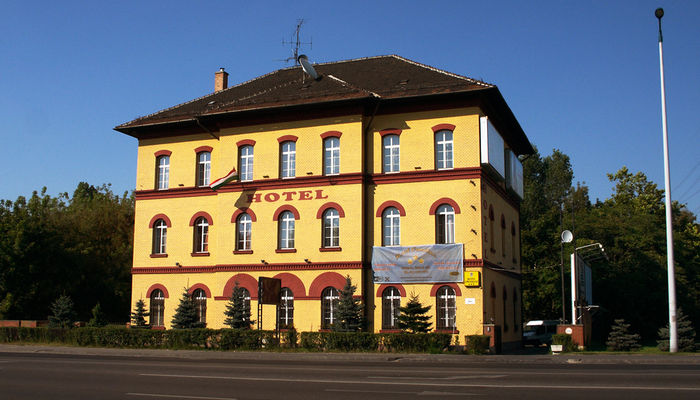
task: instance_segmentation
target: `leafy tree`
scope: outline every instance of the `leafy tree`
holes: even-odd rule
[[[75,319],[74,303],[69,296],[62,295],[53,302],[51,306],[51,314],[49,317],[49,326],[56,328],[71,328]]]
[[[196,306],[188,292],[188,288],[184,288],[184,290],[171,323],[174,329],[185,329],[202,328],[206,327],[206,323],[199,321],[197,315]]]
[[[224,314],[227,318],[225,319],[224,324],[235,329],[250,329],[254,322],[251,318],[251,312],[249,302],[246,301],[245,296],[245,292],[242,287],[240,287],[238,282],[235,282],[235,285],[228,303]]]
[[[426,315],[428,313],[432,306],[423,306],[419,300],[417,295],[411,294],[411,297],[405,307],[399,307],[400,313],[397,320],[397,324],[398,328],[405,332],[412,333],[426,333],[431,329],[430,316]]]
[[[150,326],[146,322],[146,318],[151,314],[147,311],[145,307],[145,303],[143,299],[139,299],[136,303],[134,312],[131,313],[131,328],[147,328]]]
[[[102,327],[107,325],[107,321],[104,314],[102,311],[99,301],[92,310],[92,318],[89,320],[87,325],[93,327]]]
[[[616,351],[625,351],[636,350],[641,347],[639,343],[640,339],[640,335],[630,333],[629,330],[630,324],[625,323],[625,319],[615,319],[615,322],[606,342],[609,350]]]
[[[355,299],[353,296],[356,290],[356,286],[352,285],[350,276],[347,276],[344,288],[340,291],[337,309],[337,317],[336,321],[332,326],[332,330],[339,332],[355,332],[360,330],[363,325],[362,306],[359,299]]]
[[[691,323],[679,308],[677,314],[677,340],[678,350],[682,352],[695,352],[697,347],[695,341],[696,333]],[[669,351],[670,345],[669,325],[668,324],[664,327],[659,329],[658,334],[660,339],[657,341],[659,349],[663,351]]]

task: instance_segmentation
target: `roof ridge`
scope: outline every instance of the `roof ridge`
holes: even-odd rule
[[[331,74],[327,74],[326,76],[341,83],[343,85],[349,87],[353,89],[362,91],[368,93],[377,98],[380,98],[381,96],[374,92],[358,86],[350,84],[350,83],[335,76]]]
[[[431,70],[445,75],[460,79],[469,81],[475,84],[486,87],[494,87],[494,85],[472,78],[457,74],[424,64],[394,54],[390,56],[396,58],[408,63]]]

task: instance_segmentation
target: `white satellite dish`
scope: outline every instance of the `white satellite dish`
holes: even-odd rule
[[[573,238],[573,234],[568,230],[564,230],[561,235],[561,239],[563,243],[568,243],[572,242]]]
[[[306,73],[315,80],[319,80],[321,78],[320,77],[311,64],[308,60],[307,56],[302,54],[298,57],[297,61],[301,64],[302,68],[304,71]]]

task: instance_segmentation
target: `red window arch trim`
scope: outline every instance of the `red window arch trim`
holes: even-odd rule
[[[312,283],[309,290],[309,298],[320,299],[322,291],[327,287],[331,286],[335,288],[340,291],[345,286],[346,280],[343,276],[338,273],[334,272],[325,272],[318,276]]]
[[[435,283],[431,289],[430,295],[431,297],[435,297],[437,292],[440,288],[444,286],[448,286],[454,289],[457,296],[461,296],[461,290],[457,284],[453,283]]]
[[[433,132],[435,133],[442,130],[447,130],[454,131],[454,130],[456,126],[451,124],[447,124],[446,123],[442,124],[439,124],[432,127]]]
[[[406,216],[406,214],[405,210],[401,204],[395,201],[389,200],[391,201],[386,201],[379,206],[376,213],[376,217],[381,217],[385,209],[389,207],[394,207],[398,209],[400,216]]]
[[[380,136],[382,137],[386,135],[399,135],[403,132],[402,131],[401,129],[395,129],[391,128],[393,129],[384,129],[379,131]]]
[[[287,287],[291,290],[295,299],[302,298],[306,298],[306,292],[305,287],[302,281],[295,275],[288,273],[279,273],[273,277],[281,280],[281,288]]]
[[[323,139],[325,139],[329,137],[333,137],[340,138],[342,135],[342,133],[338,131],[328,131],[323,133],[319,136]]]
[[[278,221],[279,216],[282,212],[287,211],[291,211],[294,216],[296,221],[300,219],[300,215],[297,209],[294,207],[290,205],[283,205],[276,210],[273,216],[273,221]]]
[[[291,141],[296,142],[298,139],[298,137],[293,135],[285,135],[277,138],[278,142],[281,143],[288,141]]]
[[[236,223],[236,222],[238,218],[241,214],[248,214],[251,218],[251,222],[256,222],[257,219],[255,213],[249,208],[238,208],[233,214],[231,220],[232,223]]]
[[[212,152],[213,150],[214,149],[210,146],[200,146],[193,151],[196,153],[205,152]]]
[[[154,154],[155,157],[165,156],[169,156],[173,153],[171,151],[167,150],[158,150],[160,151],[156,151]]]
[[[237,147],[240,147],[248,145],[253,146],[254,146],[256,142],[255,140],[247,139],[243,139],[245,140],[241,140],[236,143]]]
[[[461,210],[457,203],[453,200],[449,198],[441,198],[437,200],[431,205],[429,212],[429,215],[435,215],[437,208],[443,204],[448,204],[453,207],[455,214],[460,214]]]
[[[321,206],[318,211],[316,217],[317,219],[321,219],[323,216],[323,214],[327,209],[332,208],[336,209],[338,211],[339,217],[344,218],[345,214],[343,208],[338,204],[334,202],[328,202]]]
[[[169,218],[164,214],[157,214],[150,220],[149,225],[149,229],[152,229],[154,225],[157,220],[161,219],[166,223],[166,227],[170,228],[171,226],[171,222]]]
[[[200,283],[198,283],[188,288],[188,293],[191,297],[196,289],[201,289],[204,291],[207,298],[211,298],[211,292],[209,288],[205,285]]]
[[[250,294],[252,300],[257,300],[258,292],[258,287],[257,280],[250,275],[243,273],[239,273],[230,278],[227,282],[225,286],[223,291],[223,295],[215,298],[217,300],[226,300],[230,299],[234,288],[237,281],[239,286],[244,288],[248,290]]]
[[[189,223],[189,226],[194,226],[195,222],[199,217],[203,217],[207,220],[209,225],[213,225],[213,220],[211,216],[206,212],[202,211],[200,211],[195,214],[192,217]]]
[[[402,284],[383,284],[378,287],[376,294],[376,297],[382,297],[383,292],[389,287],[395,287],[399,292],[401,297],[406,297],[406,291]]]
[[[154,290],[159,289],[163,292],[164,298],[169,298],[169,294],[168,291],[164,285],[160,284],[152,284],[147,291],[146,297],[150,299],[151,295]]]

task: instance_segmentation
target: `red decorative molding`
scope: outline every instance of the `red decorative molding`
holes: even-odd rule
[[[208,187],[188,187],[186,188],[173,188],[165,190],[144,190],[135,192],[135,199],[138,200],[161,199],[208,196],[214,196],[218,193],[212,190]]]
[[[402,132],[402,130],[398,129],[385,129],[379,131],[380,136],[391,135],[389,134],[400,135]]]
[[[232,223],[236,223],[239,216],[244,213],[248,214],[251,218],[251,222],[256,222],[257,218],[256,219],[256,214],[249,208],[240,208],[235,211],[232,216],[231,221]]]
[[[190,256],[195,257],[209,257],[210,255],[210,253],[208,252],[194,252],[190,254],[192,255]]]
[[[192,285],[188,290],[188,294],[191,296],[194,292],[197,289],[203,289],[207,298],[212,298],[211,293],[209,289],[206,285],[199,283]]]
[[[152,284],[147,291],[146,296],[146,297],[150,299],[151,295],[154,290],[159,289],[163,292],[164,298],[169,298],[169,294],[168,291],[164,285],[160,284]]]
[[[391,200],[390,201],[386,201],[379,206],[376,213],[376,217],[381,217],[385,209],[389,207],[396,207],[399,212],[400,216],[406,216],[406,214],[405,210],[401,204],[395,201]]]
[[[309,292],[309,298],[320,299],[322,291],[327,287],[332,286],[338,290],[342,290],[346,282],[346,278],[336,272],[324,272],[314,279],[310,287]]]
[[[481,167],[472,167],[470,168],[459,168],[448,170],[432,170],[410,171],[387,174],[373,174],[371,177],[371,183],[376,184],[407,183],[418,182],[428,182],[450,180],[473,179],[481,179]]]
[[[398,329],[380,329],[379,333],[402,333],[402,330]]]
[[[439,124],[432,127],[433,132],[437,132],[443,130],[447,130],[454,131],[454,130],[456,126],[451,124],[445,124]]]
[[[235,250],[234,249],[233,254],[253,254],[253,250]]]
[[[168,257],[167,253],[160,253],[156,254],[150,254],[150,258],[166,258]]]
[[[436,293],[439,288],[444,286],[448,286],[454,289],[457,296],[462,296],[461,291],[458,285],[454,283],[435,283],[431,289],[430,296],[435,298],[436,294]]]
[[[456,214],[460,214],[461,212],[460,208],[457,203],[453,200],[449,198],[443,198],[436,200],[431,206],[429,211],[429,215],[435,215],[437,209],[440,205],[444,204],[448,204],[453,207],[455,215]]]
[[[171,226],[171,222],[169,218],[164,214],[157,214],[150,220],[149,225],[149,229],[152,229],[155,223],[158,219],[162,219],[166,224],[166,227],[170,228]]]
[[[435,329],[435,333],[441,333],[454,334],[458,334],[460,333],[459,330],[446,328],[442,328],[440,329]]]
[[[278,142],[281,143],[288,141],[291,141],[296,142],[298,139],[298,137],[293,135],[285,135],[277,138]]]
[[[257,300],[258,296],[258,284],[256,279],[252,276],[248,274],[240,273],[230,278],[227,282],[224,287],[222,296],[215,297],[216,300],[226,300],[230,299],[237,281],[239,287],[242,287],[248,290],[250,294],[251,300]]]
[[[321,219],[323,215],[323,214],[327,209],[332,208],[336,209],[338,211],[339,217],[344,218],[345,214],[343,209],[338,203],[332,202],[328,202],[321,206],[318,211],[316,217],[317,219]]]
[[[275,253],[295,253],[298,251],[295,248],[293,249],[277,249],[276,248]]]
[[[319,248],[320,253],[321,252],[337,252],[342,251],[342,248],[340,247],[323,247]]]
[[[402,284],[381,284],[377,289],[376,293],[376,297],[382,297],[382,295],[385,289],[389,287],[395,287],[399,292],[401,297],[406,297],[406,291]]]
[[[205,152],[212,152],[213,150],[214,149],[210,146],[199,146],[201,147],[197,147],[194,151],[196,153]]]
[[[294,216],[296,221],[300,219],[300,215],[297,209],[294,207],[290,205],[283,205],[277,209],[273,215],[273,221],[278,221],[278,218],[281,213],[285,211],[291,211]]]
[[[213,225],[213,220],[212,218],[207,212],[203,211],[199,211],[191,217],[191,219],[189,223],[189,226],[194,226],[195,221],[199,218],[203,217],[207,220],[209,225]]]
[[[329,137],[335,137],[340,138],[342,135],[342,133],[338,131],[328,131],[326,132],[325,132],[320,135],[322,139],[325,139]]]
[[[237,147],[239,147],[247,145],[254,146],[256,142],[255,140],[247,139],[243,139],[245,140],[241,140],[236,143]]]
[[[154,154],[155,157],[164,156],[169,156],[173,153],[171,151],[167,150],[158,150],[160,151],[156,151]]]
[[[220,264],[208,266],[157,267],[135,267],[131,269],[131,274],[181,274],[227,272],[254,271],[312,270],[329,270],[362,269],[362,261],[343,261],[341,262],[318,262],[310,264],[306,263],[294,263],[242,264]]]
[[[279,273],[272,278],[280,279],[282,288],[286,287],[291,290],[295,299],[300,298],[306,298],[306,292],[305,287],[302,281],[295,275],[288,273]]]

